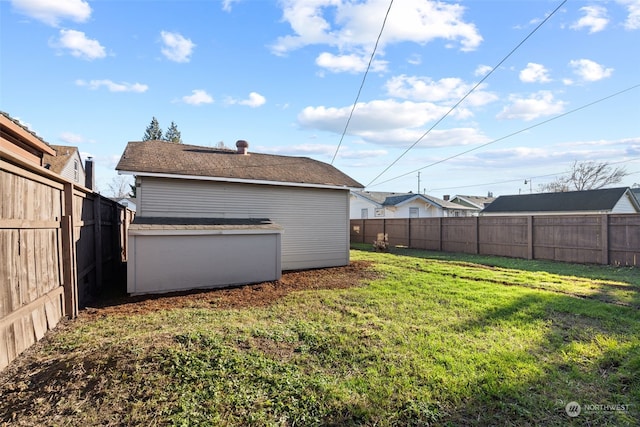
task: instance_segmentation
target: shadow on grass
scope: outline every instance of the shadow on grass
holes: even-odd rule
[[[577,300],[567,296],[547,294],[531,294],[518,297],[510,303],[486,310],[482,315],[461,322],[453,327],[462,334],[491,337],[493,331],[507,325],[545,323],[543,338],[536,343],[522,348],[518,346],[492,349],[485,356],[491,362],[495,361],[494,369],[490,368],[483,371],[469,383],[469,388],[476,391],[452,412],[448,418],[453,424],[476,425],[500,424],[507,425],[584,425],[629,426],[640,425],[640,408],[636,399],[640,394],[640,343],[635,335],[639,331],[640,316],[632,309],[611,306],[603,307],[602,302]],[[567,404],[577,402],[581,407],[581,413],[567,413]],[[539,372],[533,373],[525,367],[534,361]]]

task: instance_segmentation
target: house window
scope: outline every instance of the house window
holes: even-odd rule
[[[76,182],[79,181],[79,165],[77,160],[74,160],[74,179]]]
[[[368,210],[367,208],[363,208],[362,210],[361,208],[361,219],[368,219]]]
[[[385,216],[385,212],[384,208],[376,208],[374,212],[374,216],[377,217],[383,217]]]
[[[419,216],[419,208],[415,207],[410,207],[409,210],[410,218],[418,218]]]

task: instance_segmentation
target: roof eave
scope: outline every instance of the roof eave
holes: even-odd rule
[[[378,202],[359,193],[357,189],[353,188],[350,188],[351,192],[351,194],[357,197],[362,199],[367,202],[371,203],[375,205],[379,208],[383,208],[383,204],[382,204]]]
[[[353,187],[327,184],[305,183],[289,182],[249,179],[248,179],[207,176],[160,173],[138,171],[118,170],[118,174],[125,175],[146,176],[151,177],[195,180],[204,181],[225,182],[251,184],[280,186],[297,187],[329,189],[348,190],[356,190],[363,187]]]

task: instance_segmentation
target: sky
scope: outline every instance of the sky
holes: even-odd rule
[[[154,116],[164,131],[175,121],[185,144],[235,147],[236,140],[248,140],[250,152],[310,157],[333,165],[373,191],[422,192],[437,197],[448,195],[502,195],[535,192],[544,184],[568,173],[575,162],[607,162],[613,167],[623,167],[628,174],[618,186],[640,184],[640,0],[582,1],[473,0],[465,1],[397,0],[136,0],[132,1],[40,0],[0,0],[0,108],[51,144],[78,146],[83,158],[90,156],[95,160],[98,190],[105,195],[123,179],[114,169],[128,141],[140,141]]]

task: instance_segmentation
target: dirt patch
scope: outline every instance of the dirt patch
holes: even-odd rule
[[[158,295],[146,295],[130,297],[124,296],[103,301],[100,305],[88,308],[80,313],[80,318],[89,318],[116,315],[132,315],[149,313],[154,311],[181,308],[217,308],[226,309],[268,305],[292,292],[297,291],[320,289],[336,289],[347,288],[361,285],[363,280],[372,279],[380,276],[370,268],[371,262],[356,261],[347,266],[301,271],[285,272],[280,280],[232,288],[178,292]]]
[[[86,425],[107,420],[104,425],[121,425],[136,424],[126,417],[140,402],[144,402],[152,389],[161,385],[155,384],[153,378],[156,360],[147,359],[157,343],[152,343],[145,351],[148,356],[135,354],[126,345],[50,354],[42,349],[52,337],[51,333],[22,354],[0,373],[0,425]],[[356,261],[347,266],[285,273],[280,280],[233,288],[130,297],[122,296],[103,300],[101,304],[81,311],[78,320],[62,320],[53,335],[73,328],[78,324],[109,316],[132,316],[163,310],[186,308],[222,309],[267,306],[295,291],[348,288],[362,285],[364,280],[377,278],[381,275],[373,270],[370,262]],[[246,344],[284,360],[290,359],[296,347],[290,343],[276,343],[270,340],[256,338]],[[127,376],[143,378],[138,382],[126,383]],[[132,366],[131,360],[146,360],[141,366]],[[120,376],[112,376],[115,371]]]

